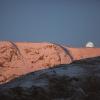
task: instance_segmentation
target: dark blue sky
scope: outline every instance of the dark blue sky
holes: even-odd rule
[[[53,42],[75,46],[82,46],[88,41],[93,41],[99,48],[100,46],[100,0],[0,0],[0,40],[4,40],[23,41],[30,41],[37,42],[44,41]]]

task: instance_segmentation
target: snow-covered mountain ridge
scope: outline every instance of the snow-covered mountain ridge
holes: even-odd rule
[[[2,84],[8,82],[13,79],[17,77],[19,77],[23,75],[40,70],[46,69],[54,67],[58,65],[65,64],[69,64],[73,62],[74,61],[87,58],[95,57],[100,56],[100,48],[81,48],[76,48],[60,45],[52,43],[43,42],[41,43],[23,42],[15,42],[5,41],[1,41],[0,44],[0,84]]]

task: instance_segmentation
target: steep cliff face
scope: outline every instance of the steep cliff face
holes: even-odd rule
[[[100,56],[100,48],[70,48],[65,46],[49,43],[40,43],[22,42],[17,42],[1,41],[0,44],[0,84],[7,82],[10,80],[25,74],[39,70],[44,69],[50,68],[60,64],[67,64],[71,63],[76,60],[87,58],[93,57]]]

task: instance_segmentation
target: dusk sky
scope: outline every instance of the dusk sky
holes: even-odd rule
[[[84,46],[86,42],[90,41],[94,42],[97,47],[100,47],[100,0],[0,0],[0,40],[20,41],[24,41],[41,42],[45,41],[69,45],[76,47]]]

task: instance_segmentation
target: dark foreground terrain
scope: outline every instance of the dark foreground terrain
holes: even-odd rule
[[[54,68],[50,69],[41,70],[36,72],[30,73],[21,77],[17,78],[13,80],[8,83],[0,85],[0,100],[100,100],[100,57],[95,57],[97,58],[83,59],[85,60],[76,61],[71,64],[63,65],[59,65]]]

